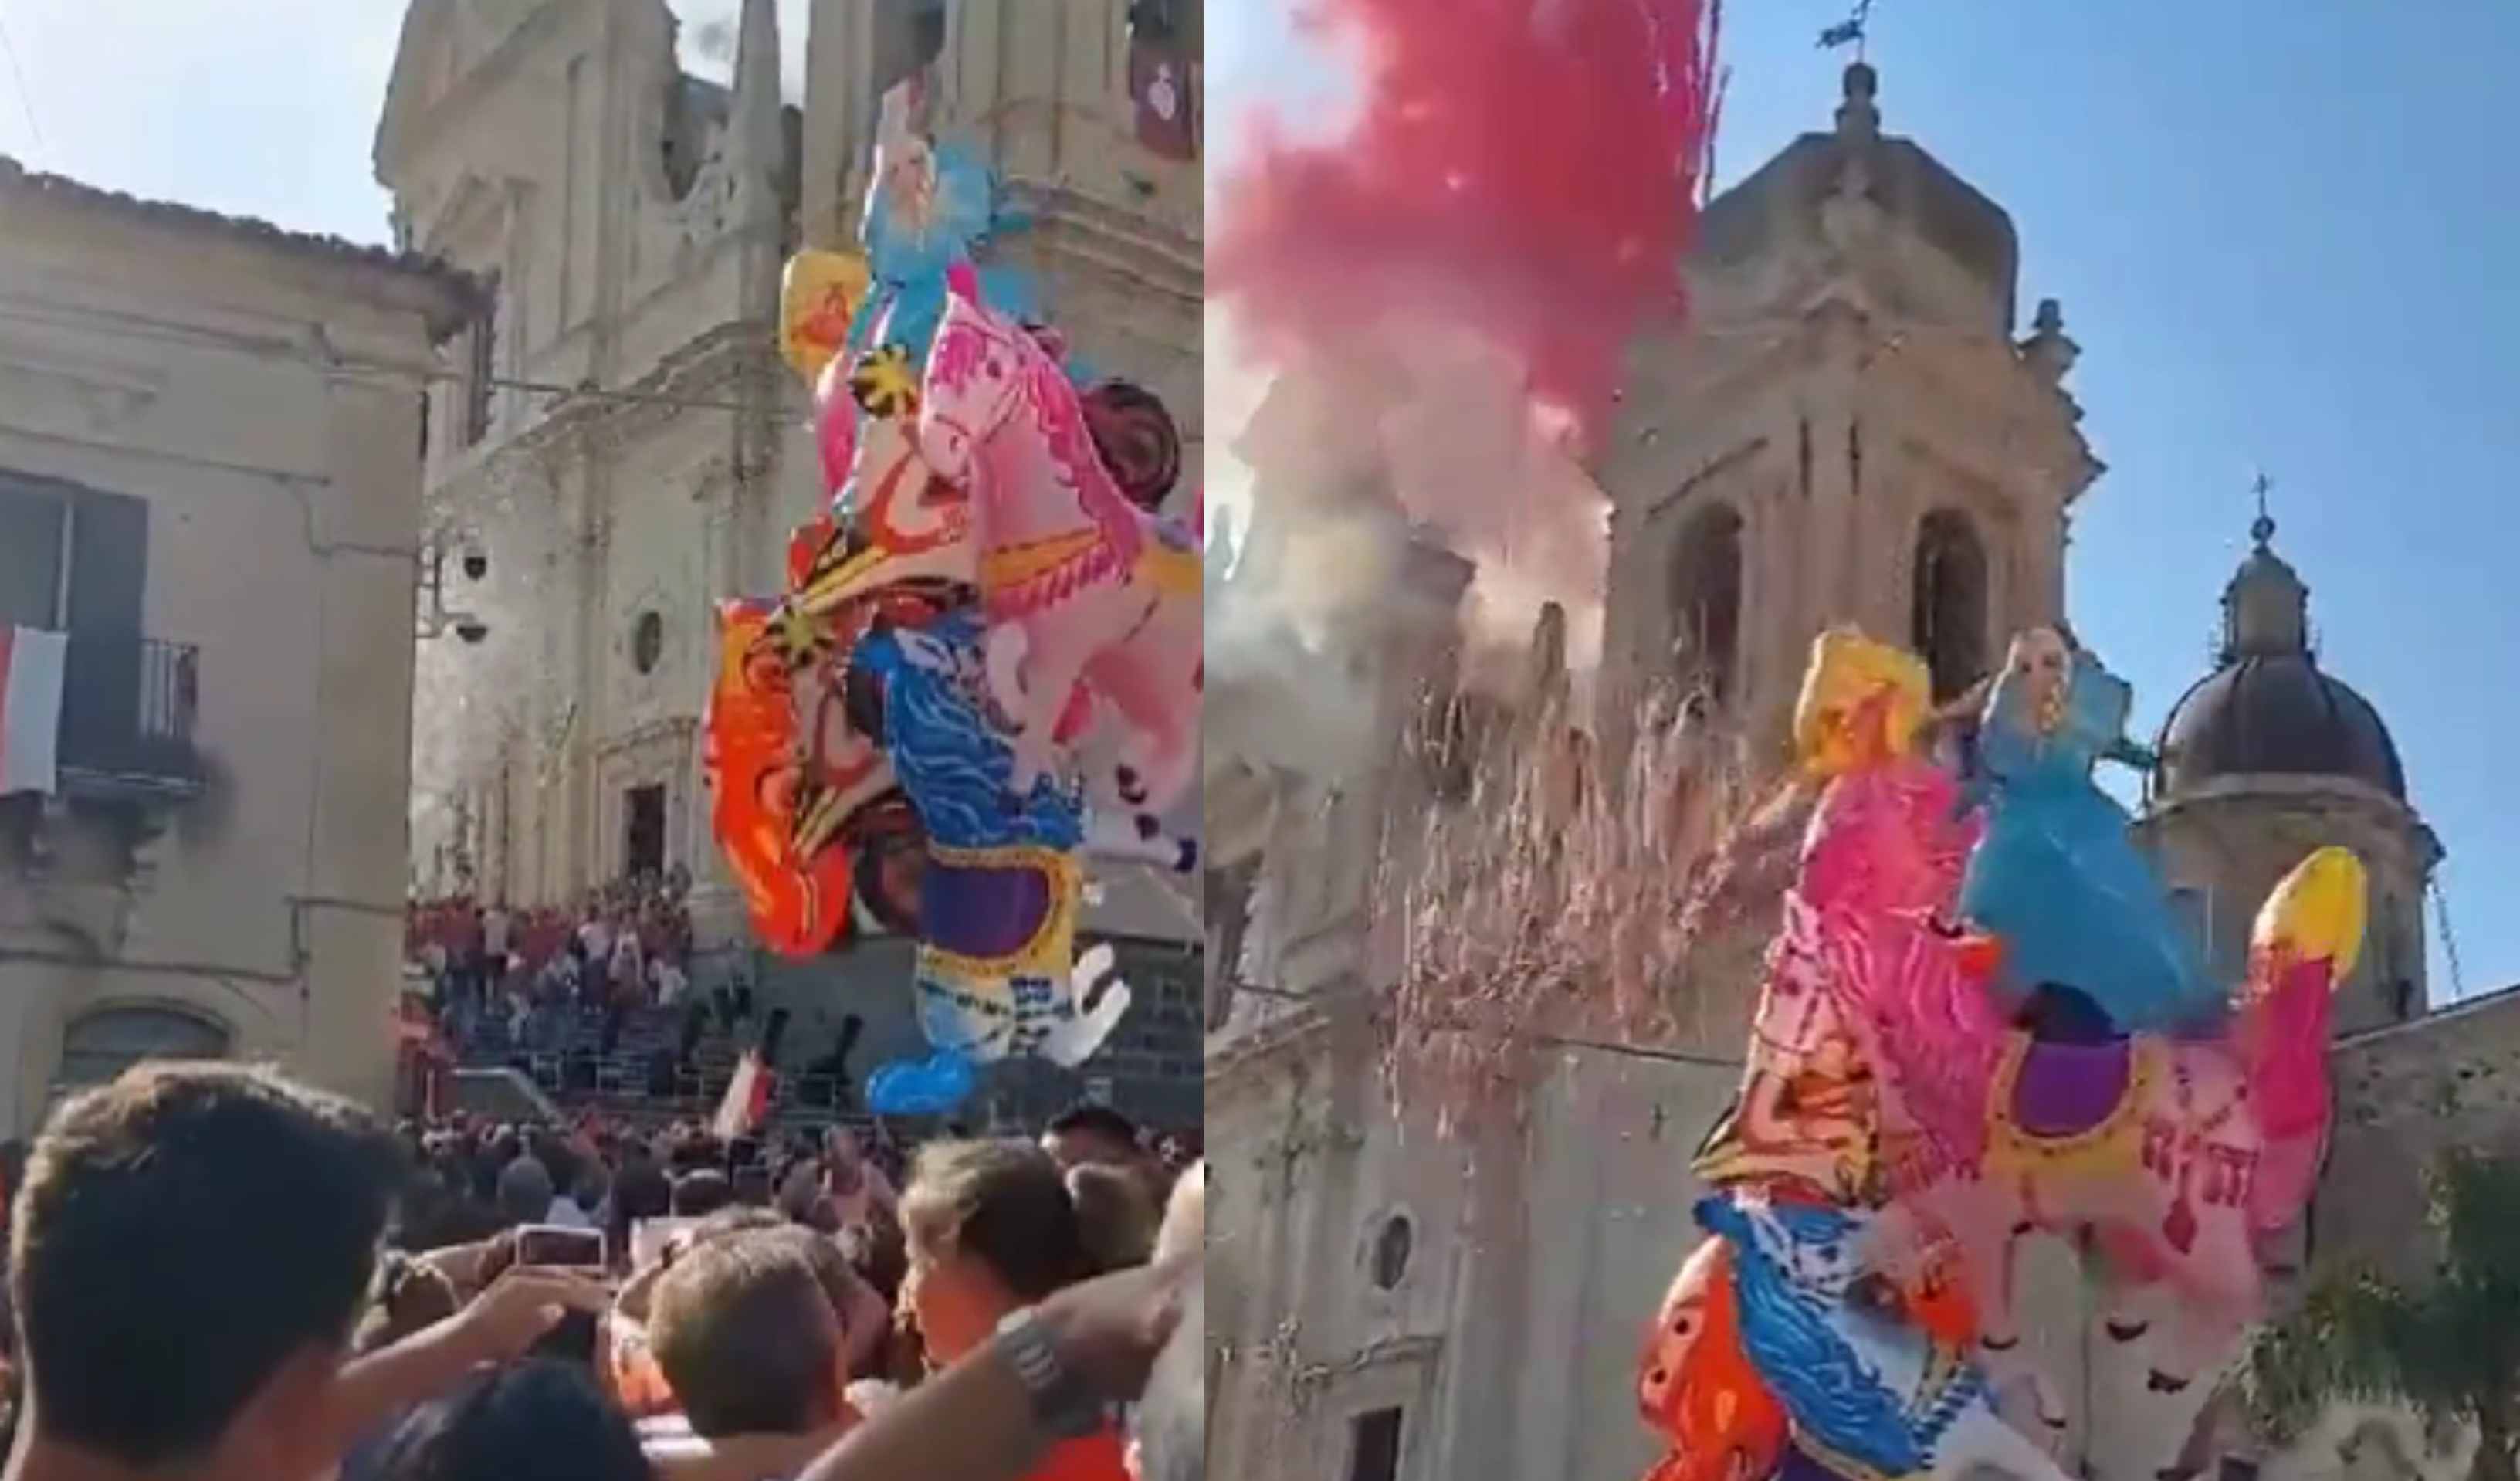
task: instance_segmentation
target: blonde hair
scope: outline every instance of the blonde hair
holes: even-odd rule
[[[1913,654],[1871,639],[1852,626],[1840,626],[1823,631],[1815,641],[1793,721],[1795,751],[1806,772],[1819,778],[1840,775],[1871,760],[1906,753],[1931,708],[1931,679],[1925,664]],[[1877,726],[1877,732],[1868,734],[1859,724]],[[1877,706],[1876,714],[1866,716],[1867,706]]]
[[[1124,1240],[1123,1233],[1086,1222],[1110,1216],[1112,1207],[1099,1199],[1091,1211],[1080,1207],[1057,1164],[1036,1144],[1028,1141],[991,1140],[932,1143],[919,1150],[899,1205],[904,1230],[916,1246],[972,1257],[985,1264],[1012,1295],[1028,1303],[1106,1271],[1100,1254]]]

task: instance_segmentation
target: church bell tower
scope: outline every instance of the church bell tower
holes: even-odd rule
[[[1684,328],[1634,346],[1619,418],[1594,471],[1613,503],[1602,691],[1610,733],[1622,734],[1627,706],[1659,685],[1682,685],[1720,704],[1763,746],[1782,740],[1812,639],[1826,626],[1847,621],[1926,656],[1940,696],[1954,696],[1998,662],[2011,631],[2060,618],[2067,509],[2101,471],[2077,427],[2082,413],[2061,384],[2077,354],[2054,300],[2041,301],[2025,336],[2015,338],[2017,239],[2007,214],[1911,140],[1881,133],[1873,67],[1848,67],[1833,130],[1806,134],[1706,206],[1686,275],[1690,309]]]

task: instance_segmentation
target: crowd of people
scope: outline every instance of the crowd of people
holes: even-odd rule
[[[15,1444],[6,1481],[339,1476],[342,1481],[1192,1481],[1201,1473],[1200,1370],[1197,1317],[1204,1167],[1171,1167],[1128,1119],[1102,1106],[1077,1107],[1033,1140],[943,1139],[902,1156],[837,1129],[813,1139],[718,1138],[689,1123],[651,1133],[447,1121],[384,1127],[354,1107],[257,1068],[148,1063],[59,1107],[12,1179],[7,1381]]]
[[[405,959],[421,965],[441,1020],[460,1043],[494,1025],[513,1043],[527,1043],[529,1022],[570,1009],[587,1011],[676,1007],[688,992],[692,935],[687,904],[689,880],[679,870],[663,875],[637,875],[596,892],[575,912],[553,909],[517,910],[465,895],[412,904],[407,912]]]

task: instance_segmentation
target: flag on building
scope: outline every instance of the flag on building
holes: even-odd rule
[[[58,744],[67,662],[67,634],[23,627],[0,627],[0,796],[29,791],[51,794],[58,788]]]
[[[777,1075],[764,1062],[758,1050],[746,1051],[735,1069],[715,1119],[714,1134],[723,1143],[751,1134],[766,1119]]]
[[[1136,108],[1136,136],[1143,147],[1161,157],[1185,161],[1198,157],[1192,70],[1184,36],[1169,0],[1138,0],[1131,10],[1131,40],[1129,58],[1129,86]]]

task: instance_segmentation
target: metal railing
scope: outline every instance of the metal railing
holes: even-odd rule
[[[199,765],[193,738],[200,689],[198,647],[132,635],[72,631],[68,636],[58,752],[61,767],[75,779],[188,792],[199,785]]]

